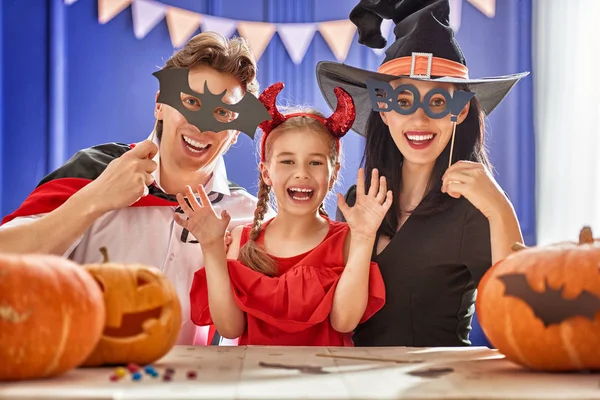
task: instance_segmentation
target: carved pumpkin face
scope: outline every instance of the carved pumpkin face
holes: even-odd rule
[[[84,266],[97,281],[103,292],[106,311],[106,324],[100,340],[94,351],[83,366],[97,366],[109,364],[119,364],[136,363],[142,365],[152,363],[166,354],[176,342],[181,326],[181,308],[177,294],[170,282],[156,268],[138,264],[128,264],[105,263]]]
[[[580,235],[580,243],[566,242],[548,246],[522,249],[499,262],[486,273],[479,286],[476,308],[482,328],[492,344],[511,361],[535,370],[558,371],[600,369],[600,242],[593,239],[590,229],[585,228]]]

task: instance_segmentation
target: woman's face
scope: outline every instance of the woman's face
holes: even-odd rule
[[[418,108],[414,113],[405,115],[399,113],[393,110],[386,112],[380,112],[383,122],[388,126],[394,142],[399,150],[403,154],[405,162],[417,165],[433,165],[448,143],[452,135],[452,128],[451,115],[449,114],[439,119],[430,118],[422,108]],[[423,101],[428,92],[434,89],[443,89],[453,96],[456,87],[450,83],[423,81],[401,78],[390,82],[394,89],[401,85],[410,84],[415,86],[420,95],[420,99],[415,99]],[[428,105],[433,113],[442,112],[448,105],[443,95],[438,93],[429,98]],[[415,101],[412,91],[403,91],[397,95],[398,108],[410,109]],[[457,123],[459,124],[466,118],[469,108],[468,102],[458,116]]]

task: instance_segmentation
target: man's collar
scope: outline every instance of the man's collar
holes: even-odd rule
[[[229,196],[230,192],[226,168],[223,156],[222,155],[217,158],[213,174],[205,186],[205,190],[207,193],[214,192]],[[159,150],[152,160],[156,162],[157,166],[156,170],[152,174],[152,175],[158,188],[160,188],[164,193],[165,191],[160,185],[160,150]],[[160,142],[156,134],[153,141],[157,146],[160,149]],[[193,188],[194,192],[197,188]],[[150,139],[151,135],[147,138]]]

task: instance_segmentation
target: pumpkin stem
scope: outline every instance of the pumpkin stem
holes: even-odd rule
[[[106,247],[101,247],[99,250],[101,253],[103,257],[103,263],[107,263],[111,262],[109,260],[108,253]]]
[[[585,226],[581,229],[579,237],[579,244],[589,244],[594,243],[594,240],[592,232],[591,227],[587,226]]]
[[[515,242],[511,247],[511,250],[516,252],[517,251],[523,250],[527,248],[524,244],[519,242]]]

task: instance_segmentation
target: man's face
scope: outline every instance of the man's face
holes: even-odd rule
[[[233,130],[224,130],[219,132],[207,131],[200,131],[196,126],[189,124],[185,117],[173,107],[157,102],[155,110],[155,117],[163,122],[163,128],[160,146],[161,160],[167,161],[163,165],[175,165],[183,171],[197,171],[204,170],[209,174],[212,170],[218,157],[225,153],[237,139],[239,131]],[[198,93],[204,93],[205,83],[212,94],[225,93],[222,98],[223,103],[232,104],[238,103],[244,96],[245,92],[241,84],[233,75],[220,72],[207,66],[198,66],[189,70],[189,85],[192,90]],[[198,111],[202,106],[201,99],[182,92],[180,96],[183,106],[192,111]],[[237,115],[231,111],[224,108],[216,108],[212,113],[215,120],[226,123],[236,119]]]

